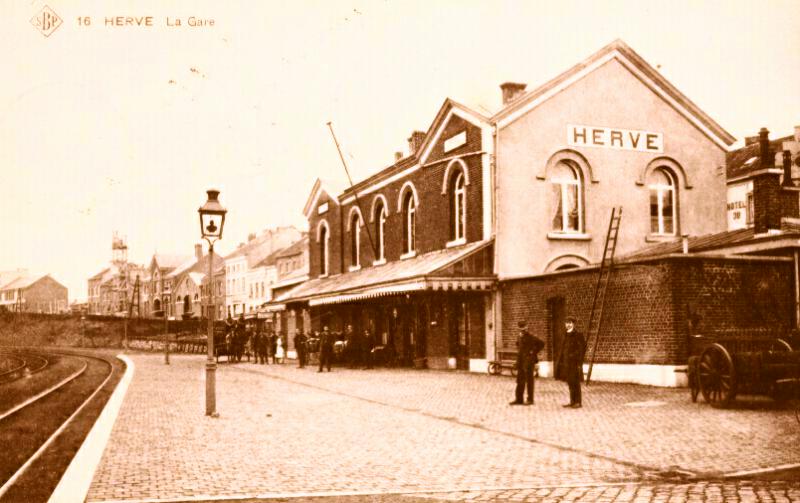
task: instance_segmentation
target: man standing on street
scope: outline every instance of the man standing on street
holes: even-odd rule
[[[517,324],[520,331],[517,344],[518,348],[517,357],[517,380],[515,394],[515,400],[511,401],[509,405],[522,405],[525,390],[527,387],[527,399],[523,404],[531,406],[534,402],[534,368],[538,360],[538,353],[544,346],[544,342],[540,339],[530,334],[526,329],[527,325],[526,321],[521,321]]]
[[[326,325],[324,327],[320,339],[319,367],[318,372],[322,372],[325,365],[329,373],[331,370],[331,364],[333,349],[333,336]]]
[[[583,361],[586,343],[584,337],[575,328],[575,318],[571,317],[567,317],[565,321],[566,333],[561,351],[558,360],[558,374],[556,378],[567,382],[569,388],[570,398],[569,404],[565,404],[564,407],[575,408],[581,408],[582,404],[581,391],[580,383],[583,379]]]
[[[304,368],[306,361],[306,337],[302,330],[297,330],[294,339],[295,351],[296,349],[298,360],[298,368]]]

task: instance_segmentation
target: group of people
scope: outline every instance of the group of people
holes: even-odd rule
[[[361,335],[354,331],[352,325],[347,324],[344,334],[332,333],[326,325],[318,336],[319,351],[319,365],[318,372],[322,372],[325,367],[330,372],[333,358],[338,348],[338,355],[345,362],[349,368],[360,368],[369,369],[373,368],[373,350],[375,346],[375,341],[370,331],[365,329]]]
[[[273,330],[265,330],[260,324],[254,327],[247,324],[242,314],[238,319],[234,320],[229,316],[226,321],[225,340],[227,344],[229,356],[233,361],[240,362],[244,354],[253,354],[255,364],[268,364],[271,356],[273,364],[283,363],[285,356],[285,346],[284,337],[278,334]]]
[[[575,328],[575,318],[567,317],[565,321],[565,335],[560,350],[555,359],[555,378],[567,382],[570,398],[570,402],[562,406],[569,408],[582,408],[581,388],[580,383],[583,379],[583,361],[586,345],[584,337]],[[535,367],[538,362],[538,354],[545,345],[544,341],[528,332],[526,322],[521,320],[518,325],[519,330],[517,358],[517,379],[514,399],[509,405],[533,405],[535,388],[534,371]],[[527,398],[523,401],[527,390]]]

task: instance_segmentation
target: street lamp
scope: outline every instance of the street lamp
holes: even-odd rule
[[[215,375],[216,367],[214,351],[214,328],[215,306],[213,278],[213,267],[214,243],[221,238],[227,210],[218,201],[219,190],[209,189],[207,193],[208,199],[203,206],[197,210],[200,216],[201,236],[209,243],[209,258],[208,275],[209,295],[207,349],[206,376],[206,416],[217,417],[215,393]]]

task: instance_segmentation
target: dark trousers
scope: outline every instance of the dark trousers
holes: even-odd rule
[[[303,349],[298,349],[297,352],[298,353],[299,367],[302,368],[306,365],[306,351]]]
[[[533,402],[534,398],[534,390],[535,386],[534,375],[534,364],[530,362],[527,362],[518,364],[517,383],[515,393],[515,400],[522,403],[525,390],[527,387],[527,395],[528,401]]]
[[[332,351],[328,351],[322,350],[324,351],[320,351],[319,362],[319,369],[320,373],[323,369],[325,365],[330,373],[331,369]]]
[[[569,388],[570,398],[570,404],[581,404],[582,397],[581,396],[581,389],[580,380],[568,380],[567,383]]]

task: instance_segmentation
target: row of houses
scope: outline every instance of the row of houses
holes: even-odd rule
[[[800,132],[771,142],[765,129],[738,151],[730,151],[735,139],[621,40],[615,41],[540,87],[529,91],[523,83],[501,84],[502,106],[494,111],[445,99],[426,131],[413,131],[408,140],[408,154],[396,154],[394,163],[350,187],[318,178],[303,208],[308,224],[308,279],[268,302],[261,310],[282,312],[302,330],[368,330],[396,352],[401,364],[483,372],[500,351],[514,350],[517,322],[524,321],[546,342],[539,373],[552,376],[560,349],[564,317],[577,316],[579,329],[586,330],[612,208],[624,208],[616,249],[616,269],[607,289],[602,338],[588,341],[596,359],[594,378],[664,385],[681,384],[692,335],[791,335],[800,320],[798,187]]]
[[[287,226],[252,234],[231,253],[225,256],[215,254],[212,266],[213,278],[209,279],[209,255],[203,252],[202,244],[195,244],[193,255],[184,255],[155,253],[146,266],[128,262],[126,241],[115,234],[112,240],[112,262],[88,280],[88,314],[142,317],[166,317],[176,319],[207,318],[212,308],[216,319],[256,312],[257,308],[272,300],[275,294],[306,279],[308,270],[307,235],[294,227]],[[209,308],[210,288],[214,288],[214,306]],[[280,317],[276,316],[274,321],[280,324]]]
[[[59,314],[68,312],[68,289],[48,274],[31,274],[27,269],[16,269],[7,271],[0,271],[0,310],[15,312],[21,312]]]

